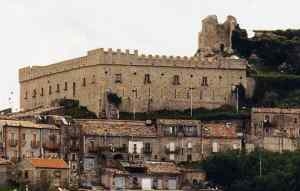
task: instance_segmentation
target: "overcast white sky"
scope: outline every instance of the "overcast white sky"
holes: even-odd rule
[[[44,65],[70,58],[85,55],[87,50],[101,47],[106,48],[136,49],[144,53],[189,56],[194,54],[197,46],[197,34],[201,29],[201,20],[208,15],[216,14],[222,23],[228,14],[235,16],[242,27],[250,31],[254,29],[273,29],[300,28],[300,2],[296,0],[277,1],[273,0],[0,0],[0,38],[1,66],[0,85],[1,89],[0,100],[0,109],[10,106],[19,107],[18,68],[30,65]]]

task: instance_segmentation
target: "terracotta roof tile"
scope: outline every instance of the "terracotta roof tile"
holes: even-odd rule
[[[236,133],[236,128],[235,126],[227,125],[224,123],[206,123],[208,124],[204,124],[204,133],[205,137],[210,137],[227,138],[238,138],[237,131]]]
[[[87,121],[81,121],[79,122],[81,125],[83,133],[87,135],[97,135],[102,136],[106,135],[111,136],[130,136],[149,137],[155,137],[157,136],[156,129],[154,126],[148,126],[144,123],[146,122],[136,121],[118,121],[98,120],[91,120]]]
[[[149,161],[145,163],[145,167],[147,168],[147,173],[152,174],[179,174],[181,173],[175,164],[171,162],[151,162]]]
[[[36,168],[44,168],[61,169],[65,169],[69,168],[67,163],[64,160],[60,159],[41,159],[35,158],[37,159],[29,159],[30,163]]]
[[[38,124],[31,121],[19,120],[0,120],[0,125],[6,125],[14,127],[18,127],[20,126],[30,128],[46,128],[57,129],[59,128],[54,125],[48,124]]]
[[[278,113],[293,114],[299,114],[300,112],[300,108],[252,108],[251,112],[254,113]]]

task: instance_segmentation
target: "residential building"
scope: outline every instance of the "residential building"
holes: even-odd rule
[[[69,167],[67,163],[63,160],[61,159],[49,159],[33,158],[29,158],[31,159],[27,159],[23,160],[17,164],[17,167],[19,176],[18,178],[19,182],[25,185],[29,185],[30,188],[42,188],[47,189],[46,186],[62,187],[66,187],[68,185],[69,181]]]
[[[18,120],[0,120],[0,129],[2,129],[3,135],[4,154],[5,158],[10,160],[15,161],[26,158],[44,157],[45,158],[55,158],[59,157],[60,151],[60,130],[57,126],[49,124],[43,124],[35,123],[30,121]]]

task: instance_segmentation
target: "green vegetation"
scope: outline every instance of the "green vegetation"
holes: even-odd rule
[[[207,173],[208,179],[214,183],[222,187],[226,191],[293,191],[300,190],[300,152],[286,152],[281,154],[264,151],[262,152],[256,151],[251,153],[247,154],[233,152],[219,153],[209,157],[198,166],[203,168]],[[260,177],[260,156],[262,160],[262,173]]]
[[[108,102],[113,104],[118,108],[122,102],[122,98],[120,97],[115,93],[108,93],[107,96]]]
[[[64,99],[59,100],[59,106],[64,106],[64,113],[63,115],[71,116],[72,118],[87,119],[93,119],[97,118],[96,114],[88,110],[87,108],[80,105],[78,100]]]
[[[157,119],[158,118],[180,119],[185,119],[206,120],[218,120],[239,119],[243,119],[249,117],[249,115],[248,111],[244,110],[241,112],[237,113],[233,107],[231,106],[227,106],[228,105],[215,109],[211,109],[211,110],[203,108],[194,109],[193,112],[193,117],[191,118],[189,109],[181,111],[179,110],[164,110],[156,111],[141,113],[136,113],[135,116],[137,120]],[[127,119],[125,120],[133,119],[133,113],[124,112],[120,112],[120,119]]]
[[[233,33],[232,40],[233,48],[238,55],[249,60],[248,74],[256,79],[256,86],[253,99],[248,102],[249,106],[283,107],[300,107],[300,30],[281,30],[269,31],[260,36],[255,36],[249,39],[246,30],[242,29],[238,27]]]
[[[250,64],[254,64],[258,69],[267,67],[268,68],[275,72],[285,73],[290,74],[300,74],[300,30],[288,30],[284,31],[282,30],[270,31],[266,34],[259,37],[248,38],[247,31],[238,27],[233,33],[232,40],[233,48],[238,55],[244,58],[249,59]],[[251,57],[254,53],[258,58],[254,59]]]
[[[294,75],[255,75],[254,77],[256,81],[256,85],[253,97],[252,99],[253,105],[263,106],[270,107],[300,107],[300,76]]]

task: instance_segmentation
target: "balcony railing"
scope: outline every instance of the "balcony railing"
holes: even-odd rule
[[[14,139],[9,139],[8,141],[8,145],[11,147],[16,147],[18,144],[18,140]]]
[[[70,147],[70,151],[75,151],[73,152],[78,151],[80,150],[80,148],[79,144],[71,144]]]
[[[143,151],[144,154],[151,154],[152,152],[152,148],[144,148]]]
[[[60,148],[60,143],[52,142],[46,142],[48,143],[44,143],[43,146],[44,149],[52,151],[58,151]]]
[[[93,147],[89,146],[87,148],[87,152],[90,153],[96,153],[100,150],[96,147]]]
[[[40,147],[40,141],[35,141],[37,140],[33,141],[32,139],[31,144],[31,148],[36,149]]]
[[[180,147],[176,147],[173,149],[168,148],[170,147],[165,147],[165,153],[168,154],[178,154],[180,151]]]

